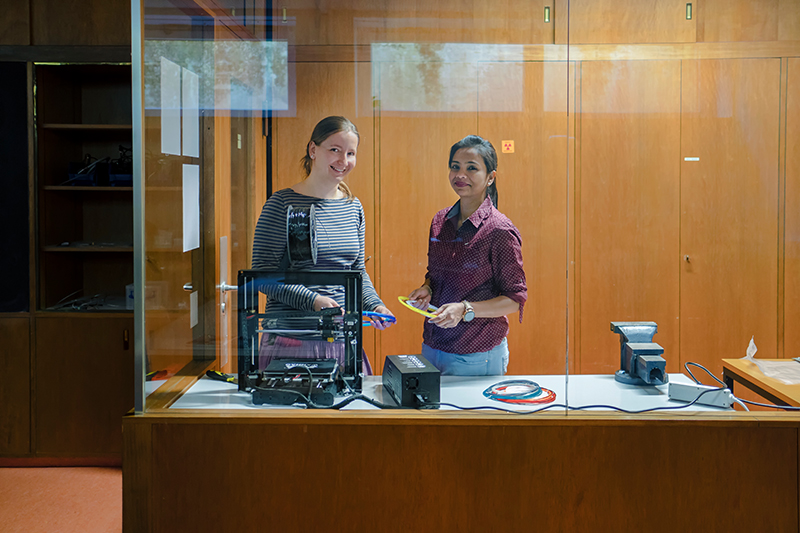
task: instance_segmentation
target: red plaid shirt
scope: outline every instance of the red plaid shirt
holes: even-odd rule
[[[427,276],[433,293],[431,303],[436,306],[459,301],[479,302],[503,295],[519,303],[519,320],[522,321],[523,306],[528,296],[522,260],[520,233],[510,220],[493,206],[488,197],[471,216],[456,230],[461,203],[440,211],[435,215],[431,224]],[[508,320],[505,316],[496,318],[476,318],[470,322],[461,322],[454,328],[445,329],[435,326],[426,320],[423,335],[425,344],[432,348],[456,354],[465,354],[488,351],[498,345],[508,334]]]

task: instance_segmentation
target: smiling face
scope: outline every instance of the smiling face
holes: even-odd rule
[[[483,157],[473,148],[463,148],[456,151],[450,162],[449,180],[453,189],[462,200],[469,200],[479,203],[485,198],[487,188],[495,179],[496,171],[488,173]]]
[[[352,171],[356,164],[356,156],[359,140],[357,135],[349,131],[343,131],[331,135],[318,145],[313,141],[309,143],[308,154],[313,160],[311,172],[311,177],[317,179],[332,180],[339,183]]]

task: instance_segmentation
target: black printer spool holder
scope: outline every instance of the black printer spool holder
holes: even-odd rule
[[[238,274],[238,328],[239,332],[238,347],[238,385],[240,391],[246,391],[250,380],[248,374],[259,371],[257,366],[259,345],[258,331],[260,319],[268,316],[258,310],[259,287],[265,284],[340,285],[345,288],[345,301],[342,331],[345,350],[345,363],[344,370],[341,374],[344,381],[353,390],[360,393],[362,389],[362,321],[363,301],[362,272],[349,270],[335,271],[319,270],[315,271],[301,270],[272,271],[254,270],[241,270]]]

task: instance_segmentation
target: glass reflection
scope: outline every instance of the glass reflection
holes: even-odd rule
[[[509,324],[510,375],[560,376],[567,373],[611,378],[621,367],[617,337],[608,326],[614,321],[655,321],[659,328],[652,340],[663,347],[667,373],[683,374],[685,362],[700,362],[720,377],[724,359],[741,357],[753,334],[764,357],[785,358],[795,344],[796,306],[797,221],[791,208],[796,201],[793,29],[781,23],[772,32],[708,12],[703,33],[692,20],[626,3],[631,28],[609,28],[603,21],[611,3],[572,2],[569,13],[553,11],[549,23],[517,1],[501,8],[484,3],[410,6],[406,3],[289,4],[272,8],[247,4],[211,10],[176,9],[170,2],[148,2],[145,11],[146,209],[148,352],[166,364],[224,360],[231,371],[236,328],[220,308],[237,306],[217,288],[251,263],[250,242],[256,217],[267,196],[299,181],[298,163],[307,132],[325,115],[349,116],[362,132],[358,167],[348,182],[364,205],[366,269],[382,296],[403,296],[424,277],[429,222],[438,209],[457,200],[445,179],[448,147],[470,133],[486,138],[499,150],[497,182],[503,210],[520,230],[529,289],[525,324]],[[419,353],[424,318],[398,309],[399,323],[385,332],[365,334],[365,349],[377,374],[386,355]],[[186,168],[197,174],[197,193],[186,199]]]

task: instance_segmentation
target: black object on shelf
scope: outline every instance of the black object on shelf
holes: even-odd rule
[[[119,158],[111,160],[108,170],[108,181],[110,186],[128,187],[133,185],[132,174],[132,149],[121,145],[119,147]]]
[[[82,161],[68,163],[68,179],[63,185],[84,186],[93,186],[104,185],[108,183],[109,175],[109,156],[102,159],[95,158],[87,153]]]

